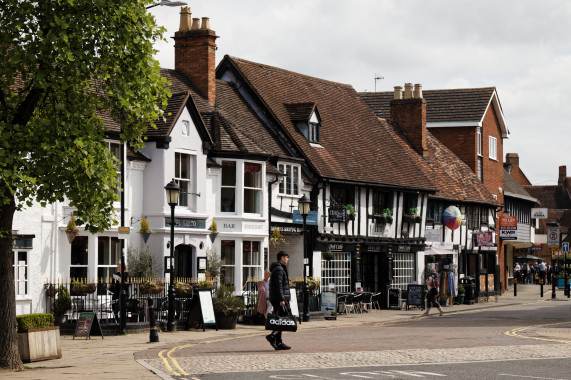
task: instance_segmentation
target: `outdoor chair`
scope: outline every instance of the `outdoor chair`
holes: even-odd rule
[[[354,312],[352,313],[356,314],[355,310],[354,299],[354,295],[352,294],[347,294],[346,296],[345,305],[345,309],[347,314],[349,314],[349,311]]]
[[[372,308],[375,308],[379,310],[380,312],[380,302],[381,292],[372,294],[371,299],[371,304]]]
[[[337,313],[341,314],[345,314],[347,313],[346,306],[346,301],[347,295],[342,295],[337,297]]]
[[[362,296],[361,302],[362,310],[366,311],[367,312],[372,311],[373,308],[372,303],[372,293],[364,293]]]
[[[356,312],[359,311],[359,313],[362,313],[362,303],[361,303],[363,295],[364,294],[361,293],[354,295],[353,302],[353,310],[356,315]]]

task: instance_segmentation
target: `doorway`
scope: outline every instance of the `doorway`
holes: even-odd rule
[[[193,268],[192,264],[193,260],[193,247],[188,245],[180,245],[175,247],[174,258],[175,258],[174,269],[174,278],[191,278],[193,275]]]

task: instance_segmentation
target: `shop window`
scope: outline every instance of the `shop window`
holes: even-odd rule
[[[242,267],[243,269],[243,282],[250,281],[258,281],[261,277],[261,263],[260,246],[260,242],[256,241],[244,241],[243,244]]]
[[[344,252],[333,252],[333,259],[328,261],[322,259],[321,280],[321,289],[327,289],[330,284],[334,284],[335,291],[339,293],[345,293],[353,291],[351,288],[350,278],[351,270],[351,254]]]
[[[224,264],[221,269],[220,281],[224,284],[228,284],[235,285],[235,277],[234,273],[235,269],[235,241],[231,240],[221,240],[221,258]]]
[[[88,236],[76,236],[71,245],[70,270],[70,279],[80,279],[84,280],[87,279],[88,273]]]
[[[221,195],[221,212],[236,212],[235,204],[236,194],[236,161],[222,161],[222,172]]]
[[[414,253],[393,253],[393,278],[391,284],[394,287],[399,287],[402,291],[407,290],[407,285],[413,283],[416,279],[416,262]]]
[[[261,164],[245,162],[244,165],[244,213],[250,213],[261,214],[262,192],[262,166]]]

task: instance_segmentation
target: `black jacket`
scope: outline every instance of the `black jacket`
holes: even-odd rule
[[[282,301],[290,302],[290,291],[288,274],[286,266],[278,262],[275,262],[270,265],[271,276],[270,279],[270,303],[278,303]]]

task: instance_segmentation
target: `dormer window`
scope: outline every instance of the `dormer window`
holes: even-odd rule
[[[320,137],[321,119],[315,102],[310,102],[306,103],[302,103],[284,104],[289,114],[292,121],[307,140],[311,143],[316,144],[320,144]]]
[[[320,122],[316,112],[313,112],[313,113],[309,121],[309,129],[308,140],[311,142],[319,143]]]

